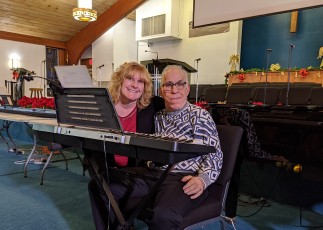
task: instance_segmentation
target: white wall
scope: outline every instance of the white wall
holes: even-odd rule
[[[0,39],[0,48],[1,52],[0,59],[0,86],[5,86],[5,80],[12,81],[16,81],[12,79],[11,62],[8,57],[13,53],[15,53],[20,56],[20,61],[18,67],[27,69],[27,70],[35,72],[37,76],[45,77],[44,69],[42,61],[46,60],[46,50],[45,46],[12,41]],[[43,88],[44,84],[43,79],[35,79],[34,81],[28,82],[25,81],[25,93],[28,97],[30,94],[29,88],[36,87]]]
[[[107,79],[111,74],[111,68],[108,68],[112,65],[108,64],[113,62],[113,27],[94,42],[92,44],[92,78],[96,81],[101,81]],[[100,69],[97,67],[101,65],[105,66]]]
[[[113,52],[114,69],[116,68],[125,62],[133,61],[137,61],[137,43],[135,39],[135,22],[131,20],[125,19],[120,22],[114,27]]]
[[[183,8],[182,32],[181,30],[183,40],[173,41],[169,41],[150,43],[149,47],[142,42],[138,42],[138,60],[141,61],[145,60],[156,59],[156,54],[145,52],[147,50],[158,52],[159,59],[168,58],[185,62],[193,67],[197,68],[196,62],[194,60],[201,57],[198,67],[198,74],[191,74],[191,83],[196,83],[196,78],[198,77],[198,83],[201,84],[205,83],[218,84],[224,83],[224,77],[227,72],[230,72],[229,57],[233,54],[240,54],[242,22],[234,22],[230,23],[230,32],[225,33],[210,35],[199,37],[189,38],[189,22],[192,21],[193,13],[193,0],[181,0],[182,10]]]
[[[127,19],[123,19],[119,23],[109,30],[99,38],[92,44],[92,58],[93,62],[92,69],[93,78],[99,81],[109,81],[111,77],[113,70],[125,62],[130,61],[137,61],[137,48],[135,38],[135,22]],[[105,65],[101,69],[97,69],[98,65],[99,66],[103,64]]]

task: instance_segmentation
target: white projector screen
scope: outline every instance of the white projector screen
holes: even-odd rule
[[[193,13],[193,27],[198,27],[244,19],[262,15],[266,15],[284,12],[292,11],[292,10],[309,8],[323,6],[323,0],[224,0],[194,0]]]

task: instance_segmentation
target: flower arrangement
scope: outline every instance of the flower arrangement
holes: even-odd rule
[[[299,72],[302,78],[306,78],[306,77],[309,73],[309,71],[307,69],[303,68],[299,71]]]
[[[275,63],[277,64],[271,64],[270,69],[272,71],[277,71],[281,69],[281,67],[279,63]]]
[[[206,101],[201,101],[194,103],[194,104],[204,109],[208,109],[208,105],[207,107],[208,102]]]
[[[11,79],[17,80],[19,77],[19,72],[14,70],[12,74],[13,76],[13,78]]]
[[[243,82],[246,78],[245,74],[242,73],[237,76],[240,82]]]
[[[48,98],[44,97],[40,98],[35,98],[37,97],[32,98],[24,96],[22,98],[17,101],[17,104],[22,107],[29,108],[34,108],[51,109],[55,109],[55,105],[54,98]]]

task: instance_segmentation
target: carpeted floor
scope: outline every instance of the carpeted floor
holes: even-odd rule
[[[28,168],[28,177],[24,179],[23,170],[24,164],[14,164],[26,159],[31,147],[30,144],[20,142],[18,146],[25,151],[25,155],[18,155],[7,151],[7,147],[2,141],[0,144],[0,229],[13,230],[28,229],[55,230],[90,230],[94,229],[90,205],[87,191],[88,175],[82,176],[82,166],[78,160],[69,161],[69,170],[65,170],[65,166],[63,162],[55,163],[50,165],[45,174],[44,185],[40,185],[40,175],[43,165],[30,164]],[[297,207],[272,201],[263,200],[250,197],[246,195],[241,195],[238,208],[238,216],[235,220],[235,229],[252,229],[274,230],[285,229],[289,230],[296,229],[312,229],[308,226],[318,227],[314,229],[323,229],[323,204],[316,204],[311,209],[303,210]],[[202,229],[218,229],[218,225],[214,223],[210,223]],[[138,221],[135,225],[138,230],[148,229],[144,224]],[[75,153],[68,151],[63,151],[69,156]],[[228,224],[228,229],[234,229],[231,225]]]

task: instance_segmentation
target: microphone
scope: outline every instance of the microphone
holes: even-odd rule
[[[201,58],[196,59],[194,60],[197,61],[197,62],[201,60]]]
[[[145,52],[154,53],[156,53],[157,54],[157,58],[156,59],[158,60],[158,52],[154,51],[151,51],[145,50]]]
[[[34,80],[34,76],[33,78],[31,75],[30,75],[23,76],[23,79],[29,82]]]
[[[105,66],[104,64],[101,65],[96,68],[102,69],[101,68]]]
[[[272,52],[272,49],[268,48],[267,51],[268,52]]]
[[[287,170],[285,171],[292,171],[297,174],[302,172],[302,165],[300,164],[294,163],[278,162],[280,161],[276,162],[276,166],[279,167],[283,167]]]
[[[290,45],[291,48],[295,48],[295,45],[291,44]]]

